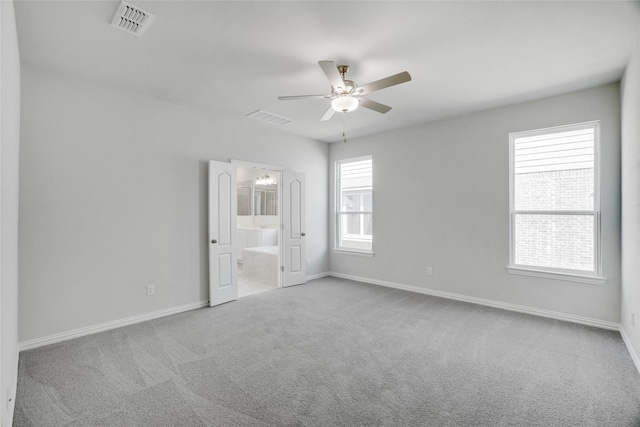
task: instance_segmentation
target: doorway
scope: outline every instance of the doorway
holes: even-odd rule
[[[279,171],[238,165],[237,172],[237,235],[234,247],[237,261],[238,297],[250,295],[275,289],[280,286],[279,267],[280,247],[281,238],[279,234],[281,221],[280,202],[281,196],[279,186],[281,175]]]
[[[292,172],[280,167],[234,160],[231,162],[209,161],[208,205],[209,275],[209,306],[214,306],[235,300],[239,297],[238,282],[238,238],[238,186],[237,171],[240,166],[260,170],[262,178],[270,171],[278,174],[277,193],[271,196],[266,193],[259,192],[258,202],[260,211],[269,212],[274,197],[278,200],[276,209],[277,226],[277,244],[268,246],[277,246],[277,286],[285,287],[306,283],[306,266],[308,262],[306,258],[305,207],[305,173]],[[240,204],[246,210],[249,203],[256,204],[255,193],[251,193],[251,198],[246,199],[247,190],[241,190],[246,200]],[[258,181],[258,184],[270,183],[265,177],[265,181]],[[243,270],[246,268],[243,251]],[[247,236],[247,248],[249,243]]]

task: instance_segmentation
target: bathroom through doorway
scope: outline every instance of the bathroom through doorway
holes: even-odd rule
[[[237,172],[237,236],[234,248],[238,265],[238,297],[250,295],[275,289],[280,287],[279,263],[281,238],[280,233],[281,218],[280,205],[281,196],[279,183],[281,179],[280,171],[242,165],[238,165]]]

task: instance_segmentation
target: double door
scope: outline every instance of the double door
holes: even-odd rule
[[[238,298],[237,268],[237,257],[233,247],[238,238],[236,225],[237,215],[237,185],[236,164],[213,161],[209,161],[209,274],[210,306],[221,304]],[[281,286],[291,286],[306,282],[305,206],[305,174],[283,171],[279,185],[282,196],[282,227],[281,252],[279,257],[281,268]]]

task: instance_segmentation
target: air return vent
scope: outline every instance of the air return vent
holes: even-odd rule
[[[123,0],[116,12],[116,13],[112,21],[112,25],[137,36],[141,36],[146,30],[154,18],[155,16],[139,8],[124,1]]]
[[[276,125],[280,125],[280,126],[288,124],[293,122],[293,121],[261,110],[256,111],[251,113],[246,116],[257,120],[264,121]]]

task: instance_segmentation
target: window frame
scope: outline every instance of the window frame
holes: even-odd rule
[[[509,262],[507,269],[509,273],[530,276],[601,285],[607,281],[602,275],[601,227],[600,184],[601,169],[600,162],[600,121],[590,121],[575,124],[563,125],[526,131],[513,132],[509,134]],[[594,197],[592,210],[515,210],[515,140],[519,138],[579,130],[594,129]],[[515,263],[515,222],[518,214],[549,215],[562,215],[593,216],[594,271],[568,269],[552,267],[524,265]]]
[[[352,248],[340,247],[341,238],[342,218],[345,215],[356,214],[361,215],[366,214],[370,215],[370,221],[373,227],[374,208],[373,207],[373,156],[370,155],[356,157],[343,159],[335,161],[335,183],[334,187],[335,193],[335,206],[334,227],[335,231],[333,252],[341,253],[364,256],[373,256],[373,233],[370,239],[361,239],[371,241],[371,249]],[[365,160],[370,160],[372,173],[371,196],[371,210],[347,211],[342,211],[342,199],[341,201],[342,191],[341,165]],[[364,209],[364,194],[360,194],[360,207]],[[345,234],[353,237],[353,240],[359,240],[354,236],[362,236]],[[346,190],[356,192],[357,190]]]

